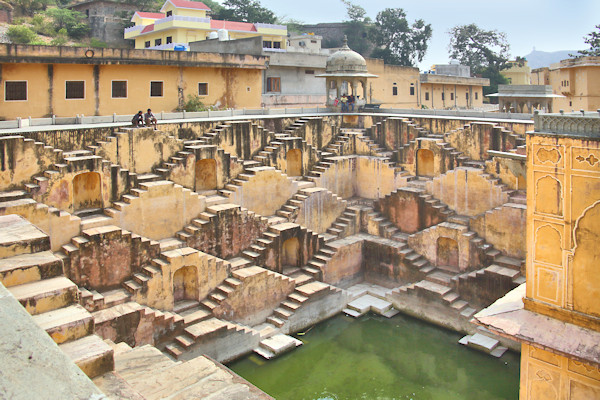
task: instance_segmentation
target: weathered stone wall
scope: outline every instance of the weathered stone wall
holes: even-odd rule
[[[506,203],[501,206],[486,212],[474,218],[470,222],[470,228],[474,231],[488,243],[492,245],[498,250],[509,256],[517,258],[525,258],[527,252],[526,241],[526,222],[527,208],[525,205],[510,203]]]
[[[141,289],[132,295],[132,300],[151,307],[163,310],[172,310],[176,301],[183,300],[202,300],[229,276],[230,264],[222,260],[188,247],[162,252],[160,260],[153,260],[153,266],[157,269]],[[190,272],[182,283],[188,297],[175,298],[174,277],[177,272],[186,267]]]
[[[427,191],[459,214],[464,215],[473,216],[491,209],[507,202],[509,198],[507,191],[493,181],[488,179],[488,175],[484,174],[482,170],[468,167],[461,167],[435,178],[427,184]]]
[[[464,127],[465,125],[473,122],[473,120],[465,118],[463,119],[455,118],[433,117],[424,116],[422,117],[411,117],[411,120],[415,122],[418,126],[427,130],[434,134],[443,134]],[[524,124],[522,121],[500,120],[495,120],[494,123],[520,135],[524,135],[527,131],[534,130],[533,121]]]
[[[176,232],[180,230],[205,210],[205,197],[201,196],[170,181],[154,181],[140,184],[140,189],[133,189],[134,195],[126,195],[125,203],[121,203],[119,212],[114,209],[110,212],[115,224],[123,228],[152,239],[158,240],[174,236]]]
[[[293,281],[287,277],[260,267],[255,266],[253,267],[245,268],[232,272],[233,277],[242,282],[235,290],[228,295],[226,299],[213,310],[213,314],[218,318],[222,318],[252,326],[265,321],[268,316],[272,314],[273,310],[293,291],[295,286]]]
[[[328,245],[338,250],[327,263],[323,269],[322,274],[322,281],[329,284],[340,287],[348,287],[360,281],[364,277],[363,268],[363,239],[353,236],[347,238],[328,243]]]
[[[404,233],[413,233],[445,221],[447,217],[440,208],[436,208],[426,201],[429,196],[421,189],[410,187],[406,187],[395,191],[381,199],[375,203],[375,209],[380,212]]]
[[[204,252],[224,259],[228,259],[238,255],[249,246],[267,230],[268,224],[266,219],[240,209],[240,207],[230,204],[211,206],[207,210],[208,213],[212,214],[206,222],[201,224],[195,224],[186,232],[190,234],[185,243],[190,247],[195,248]]]
[[[42,142],[35,142],[31,139],[26,139],[22,136],[4,136],[0,138],[0,190],[8,190],[20,187],[26,183],[30,182],[33,176],[41,173],[50,167],[54,163],[62,159],[62,152],[50,147],[46,147]]]
[[[133,273],[138,271],[152,259],[158,256],[160,252],[158,244],[123,230],[116,226],[105,226],[82,231],[82,236],[73,239],[74,248],[67,250],[68,257],[64,261],[64,268],[66,276],[80,286],[101,291],[117,287],[130,278]]]
[[[460,129],[446,133],[444,135],[445,140],[458,151],[462,153],[470,159],[479,161],[489,159],[488,150],[501,151],[505,152],[517,147],[517,140],[518,136],[507,130],[501,127],[491,123],[479,123],[473,122]]]
[[[396,241],[373,237],[364,241],[363,248],[363,262],[365,277],[368,281],[376,283],[386,287],[394,287],[422,279],[422,274],[415,268],[411,268],[404,260],[403,250],[405,245]]]
[[[271,238],[271,244],[265,245],[265,249],[254,261],[259,265],[261,265],[275,272],[282,273],[284,266],[301,267],[307,264],[314,254],[319,250],[321,243],[318,235],[304,227],[293,223],[282,223],[269,226],[269,231],[277,236]],[[290,242],[286,243],[289,239],[296,243],[289,247]]]
[[[524,190],[527,186],[527,164],[526,156],[522,156],[510,153],[504,153],[502,154],[494,153],[489,161],[488,159],[485,164],[485,172],[499,179],[504,184],[514,190]]]
[[[298,205],[299,209],[296,216],[292,221],[306,227],[314,232],[321,233],[325,232],[331,225],[344,211],[346,207],[346,201],[324,188],[315,187],[302,190],[301,194],[308,197],[301,200],[301,204]]]

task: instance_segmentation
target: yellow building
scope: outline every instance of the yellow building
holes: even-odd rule
[[[420,107],[419,100],[419,68],[390,65],[385,65],[382,59],[366,59],[368,71],[378,76],[378,78],[370,80],[367,92],[371,103],[382,104],[382,107],[403,108],[416,108]]]
[[[563,60],[559,63],[553,64],[549,67],[536,69],[532,70],[532,84],[551,85],[554,94],[562,95],[566,97],[555,99],[553,103],[553,109],[556,110],[562,109],[566,111],[579,110],[594,111],[600,108],[600,57],[582,57],[571,59]]]
[[[523,61],[522,63],[518,61],[508,61],[509,68],[505,69],[500,72],[508,81],[508,84],[515,85],[531,85],[531,68],[528,66],[527,61]]]
[[[527,240],[528,246],[525,287],[520,287],[475,316],[476,321],[497,333],[522,342],[520,400],[547,400],[562,399],[583,400],[600,399],[600,276],[598,269],[600,262],[598,247],[600,240],[600,128],[600,119],[597,113],[565,115],[547,114],[535,114],[535,131],[527,137],[528,163]]]
[[[167,0],[161,8],[160,13],[136,12],[131,21],[136,25],[125,29],[123,38],[135,40],[135,49],[173,50],[178,49],[189,49],[189,43],[218,37],[222,40],[247,38],[251,37],[262,36],[264,48],[276,50],[287,48],[287,27],[282,25],[225,21],[211,19],[207,13],[211,10],[203,2],[183,0]]]
[[[427,108],[436,109],[471,109],[483,106],[483,86],[489,86],[489,79],[448,75],[428,74],[421,74],[420,79],[420,84],[419,103]]]
[[[189,95],[198,95],[205,105],[236,108],[259,107],[261,103],[261,77],[267,63],[267,57],[243,55],[227,55],[191,52],[181,53],[144,50],[98,49],[0,44],[0,118],[7,119],[52,116],[132,114],[141,109],[151,108],[156,112],[173,110],[182,105]]]

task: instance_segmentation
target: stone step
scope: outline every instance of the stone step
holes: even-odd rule
[[[59,347],[90,379],[102,375],[113,370],[114,366],[113,349],[97,335],[91,335],[66,343],[60,344]]]
[[[215,318],[211,318],[192,325],[185,328],[185,333],[191,337],[196,343],[204,342],[212,338],[219,336],[223,332],[227,330],[227,323]]]
[[[446,273],[439,270],[436,270],[436,271],[427,275],[425,279],[431,282],[437,283],[441,285],[449,286],[451,285],[452,275]]]
[[[265,320],[269,323],[274,325],[278,327],[282,327],[285,323],[286,322],[279,318],[274,316],[270,316]]]
[[[34,321],[51,336],[54,341],[59,344],[84,337],[92,333],[94,327],[92,315],[80,305],[76,304],[71,306],[51,311],[33,316]]]
[[[34,253],[16,255],[11,257],[0,259],[0,280],[4,286],[9,287],[35,281],[39,281],[42,277],[47,278],[57,277],[63,274],[63,261],[50,251],[43,251]]]
[[[10,287],[9,290],[15,297],[32,316],[65,307],[76,302],[78,297],[78,290],[77,285],[70,280],[64,277],[57,277]]]
[[[522,260],[506,256],[501,256],[494,259],[494,263],[500,266],[510,268],[517,270],[521,269]]]
[[[276,335],[261,341],[258,348],[253,350],[258,354],[267,359],[271,359],[280,355],[288,352],[304,344],[299,340],[287,335],[281,334],[276,334]]]
[[[293,314],[293,311],[285,309],[281,307],[279,307],[275,309],[273,313],[276,317],[281,319],[286,320]]]
[[[520,273],[520,272],[521,271],[510,268],[508,268],[494,264],[493,264],[483,270],[489,274],[498,275],[509,278],[510,279],[516,278]]]
[[[204,309],[195,308],[185,311],[179,314],[183,317],[184,323],[184,328],[194,324],[208,319],[212,317],[211,313]]]
[[[182,313],[187,311],[190,310],[195,309],[200,305],[199,301],[193,300],[182,300],[184,301],[179,301],[175,303],[173,308],[173,312],[181,315]]]

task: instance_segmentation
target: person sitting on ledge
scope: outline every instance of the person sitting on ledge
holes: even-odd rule
[[[138,113],[134,115],[132,119],[132,123],[134,127],[138,127],[143,126],[143,121],[144,119],[143,112],[140,110]]]
[[[157,119],[153,113],[152,112],[150,107],[144,115],[144,119],[146,127],[148,127],[151,125],[155,126],[154,127],[154,130],[157,130]]]

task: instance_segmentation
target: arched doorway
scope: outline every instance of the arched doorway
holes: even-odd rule
[[[203,159],[196,162],[195,169],[195,191],[209,190],[217,189],[217,168],[215,159]]]
[[[101,185],[101,177],[99,173],[95,172],[87,172],[79,174],[74,177],[72,182],[73,186],[73,207],[74,211],[85,209],[98,208],[103,208]]]
[[[294,237],[286,240],[282,246],[281,262],[284,269],[287,266],[300,267],[300,247],[298,238]]]
[[[431,177],[434,176],[434,155],[432,151],[427,149],[419,149],[417,152],[417,176],[427,176]]]
[[[174,302],[185,300],[198,300],[198,282],[197,269],[193,266],[187,266],[177,270],[173,276],[173,292]]]
[[[302,176],[302,151],[299,149],[292,149],[287,152],[286,157],[286,174],[289,176]]]
[[[459,269],[459,253],[458,244],[456,240],[450,238],[444,237],[439,237],[437,241],[437,266],[456,271],[460,270]]]

